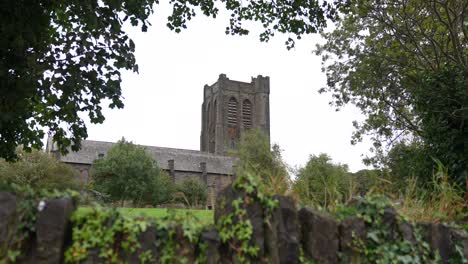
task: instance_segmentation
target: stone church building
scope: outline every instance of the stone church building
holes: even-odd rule
[[[269,136],[270,132],[269,103],[269,96],[270,88],[269,77],[258,76],[252,78],[250,83],[231,80],[224,74],[220,74],[218,79],[213,85],[204,85],[203,102],[201,109],[201,122],[200,151],[149,146],[143,146],[154,158],[160,167],[170,175],[175,183],[180,183],[185,179],[191,177],[197,178],[206,183],[215,194],[231,183],[234,175],[237,158],[228,155],[231,151],[236,149],[243,133],[249,129],[261,129]],[[59,159],[79,171],[83,182],[89,182],[89,170],[94,160],[105,156],[107,152],[114,144],[110,142],[83,140],[81,149],[77,152],[71,152],[66,155],[61,155],[50,141],[47,145],[47,152],[52,153]]]

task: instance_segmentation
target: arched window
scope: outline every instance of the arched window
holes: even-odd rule
[[[252,106],[251,102],[247,99],[243,101],[242,108],[242,123],[245,129],[250,129],[252,126]]]
[[[238,122],[237,117],[237,109],[238,105],[237,100],[233,97],[231,97],[228,102],[227,113],[227,125],[231,127],[237,127]]]
[[[209,128],[209,137],[211,141],[214,141],[215,136],[216,132],[217,113],[217,101],[215,100],[213,107],[213,108],[212,112],[209,113],[211,122],[210,121]]]
[[[210,103],[208,103],[207,110],[205,114],[206,118],[206,129],[209,130],[209,128],[211,121],[211,107]]]
[[[216,99],[214,103],[213,116],[213,130],[215,130],[217,119],[217,102]]]

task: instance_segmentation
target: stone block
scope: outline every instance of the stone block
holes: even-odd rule
[[[273,198],[278,199],[279,205],[273,212],[265,231],[265,241],[267,252],[266,253],[271,263],[299,263],[300,246],[299,243],[299,226],[296,206],[294,201],[291,197],[280,196],[278,195]]]
[[[452,254],[454,254],[456,249],[455,250],[456,245],[461,250],[462,256],[464,260],[468,261],[468,232],[460,229],[452,229],[451,231],[452,245],[454,247],[452,251]]]
[[[301,231],[301,241],[304,252],[306,258],[311,259],[317,263],[321,263],[325,264],[338,262],[339,241],[338,236],[338,222],[330,216],[310,208],[303,208],[298,212]]]
[[[252,245],[255,245],[259,247],[258,257],[261,258],[264,256],[264,250],[265,246],[264,237],[265,233],[264,228],[264,218],[263,209],[260,203],[256,201],[250,201],[250,203],[246,206],[247,216],[251,223],[252,224],[253,232],[251,241]],[[214,216],[215,224],[217,224],[222,215],[234,214],[233,220],[233,224],[236,223],[237,219],[235,215],[235,209],[232,205],[233,201],[239,198],[244,199],[246,198],[246,194],[242,191],[233,189],[231,184],[219,193],[216,199],[215,213]],[[229,250],[223,250],[225,254]]]
[[[155,243],[156,239],[156,228],[152,226],[150,226],[143,232],[138,235],[138,239],[139,247],[136,251],[131,253],[127,252],[124,253],[124,255],[123,259],[128,263],[134,263],[136,264],[141,263],[141,254],[149,251],[150,252],[153,259],[156,260],[158,256],[157,253],[158,253],[156,247]]]
[[[363,258],[364,258],[359,251],[358,245],[362,243],[365,244],[366,242],[366,231],[365,222],[362,218],[356,217],[349,217],[342,221],[339,226],[340,250],[342,254],[342,263],[361,263]]]
[[[70,221],[70,217],[76,208],[71,199],[61,198],[59,199],[53,199],[46,201],[44,209],[38,213],[36,223],[36,238],[35,249],[31,259],[36,263],[47,263],[51,264],[56,263],[62,263],[63,259],[66,242],[71,240],[71,233],[72,231]]]
[[[451,255],[452,244],[450,237],[450,229],[443,224],[431,223],[419,223],[418,225],[422,230],[424,240],[428,242],[433,251],[437,251],[441,258],[441,263],[449,263],[449,259]]]
[[[404,221],[398,223],[398,230],[404,240],[408,241],[413,244],[416,244],[417,242],[416,238],[414,234],[414,229],[412,224],[408,222]]]
[[[0,192],[0,255],[7,252],[9,244],[14,235],[16,228],[17,211],[16,210],[17,205],[16,196],[10,193],[6,192]]]
[[[104,261],[103,259],[99,257],[100,251],[98,248],[92,248],[88,250],[88,253],[87,258],[80,262],[80,264],[96,264],[103,263]]]
[[[211,230],[207,230],[202,233],[200,238],[200,242],[205,244],[206,246],[205,252],[206,262],[208,264],[214,264],[221,263],[221,259],[220,252],[221,241],[218,232],[214,229],[209,229]]]
[[[183,230],[182,226],[178,225],[177,227],[176,225],[175,236],[178,245],[175,254],[176,258],[175,259],[175,264],[189,263],[195,263],[195,245],[192,244],[183,234]]]

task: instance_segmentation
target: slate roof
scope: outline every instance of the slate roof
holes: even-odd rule
[[[237,161],[236,157],[223,156],[199,151],[193,150],[180,149],[151,146],[142,146],[153,156],[161,168],[167,170],[169,169],[168,164],[168,160],[174,160],[174,169],[177,171],[201,172],[200,163],[205,162],[207,171],[208,173],[219,174],[232,175],[234,174],[233,167]],[[98,154],[106,154],[107,152],[115,143],[109,142],[86,140],[84,140],[80,151],[76,152],[70,151],[69,154],[60,156],[60,160],[66,163],[93,164],[91,163],[100,156]]]

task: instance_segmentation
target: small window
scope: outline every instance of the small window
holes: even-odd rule
[[[99,153],[98,156],[99,160],[100,159],[104,157],[104,153]]]

